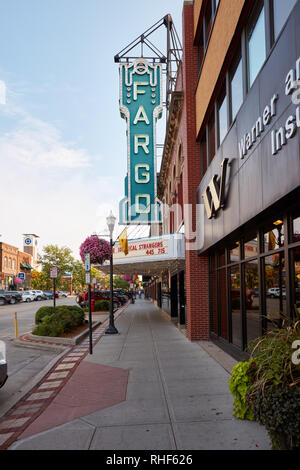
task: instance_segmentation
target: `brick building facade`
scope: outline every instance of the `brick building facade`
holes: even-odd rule
[[[21,252],[18,248],[3,242],[0,242],[0,271],[1,289],[9,289],[16,290],[21,286],[16,286],[14,283],[14,279],[17,277],[18,273],[23,272],[25,273],[25,279],[21,287],[26,289],[30,289],[31,283],[31,275],[32,265],[31,267],[32,258],[30,254]]]

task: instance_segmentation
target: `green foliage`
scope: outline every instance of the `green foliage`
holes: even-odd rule
[[[43,318],[46,316],[53,314],[55,310],[53,306],[43,306],[38,309],[35,315],[35,324],[37,325],[42,322]]]
[[[63,305],[55,308],[51,307],[41,307],[36,314],[36,326],[33,332],[34,335],[43,336],[49,336],[56,337],[61,335],[70,331],[74,328],[83,324],[85,320],[85,315],[84,310],[77,306],[69,306]]]
[[[231,377],[228,382],[229,384],[229,388],[234,398],[234,404],[233,415],[240,419],[244,419],[253,420],[253,416],[246,401],[246,395],[248,391],[252,384],[252,361],[246,362],[240,362],[232,368]]]
[[[95,311],[108,311],[110,307],[110,302],[107,300],[99,300],[95,302]]]
[[[282,327],[270,331],[262,337],[257,339],[249,345],[251,353],[251,359],[255,365],[254,381],[246,395],[247,403],[254,416],[261,424],[265,425],[271,439],[273,449],[284,449],[300,446],[300,431],[299,427],[300,417],[300,365],[292,364],[292,344],[295,340],[300,339],[300,321],[296,319],[292,320],[282,317]]]
[[[265,426],[268,432],[272,442],[272,446],[273,450],[284,450],[300,448],[300,388],[295,386],[291,387],[284,385],[277,386],[273,385],[268,385],[263,389],[257,389],[255,398],[251,403],[251,409],[255,418],[260,424]]]
[[[123,280],[121,276],[115,276],[113,282],[114,288],[121,289],[125,289],[125,290],[129,289],[129,282],[125,280]]]

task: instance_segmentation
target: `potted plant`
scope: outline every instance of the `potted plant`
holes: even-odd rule
[[[300,321],[296,314],[296,319],[291,320],[282,316],[282,326],[269,331],[264,336],[253,341],[249,346],[255,369],[253,376],[254,380],[246,395],[246,400],[255,419],[261,424],[265,426],[271,439],[273,449],[282,450],[300,448],[300,365],[292,362],[293,350],[292,344],[300,338]]]
[[[90,262],[93,264],[103,264],[104,260],[109,260],[111,255],[112,249],[110,243],[103,239],[101,239],[96,235],[92,235],[83,242],[80,247],[80,255],[83,262],[84,260],[85,254],[90,254]]]
[[[248,349],[250,353],[250,360],[238,363],[232,371],[232,375],[229,381],[230,389],[235,399],[233,415],[241,419],[254,419],[267,429],[274,450],[300,449],[300,365],[292,362],[294,342],[300,339],[300,321],[296,310],[296,318],[292,320],[282,317],[281,328],[276,327],[250,343]]]

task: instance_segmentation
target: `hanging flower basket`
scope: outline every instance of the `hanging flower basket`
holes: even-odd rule
[[[83,242],[80,247],[80,255],[84,264],[85,258],[85,254],[90,254],[90,260],[91,264],[103,264],[104,260],[109,260],[111,255],[112,250],[109,242],[103,239],[99,239],[97,235],[92,235]]]

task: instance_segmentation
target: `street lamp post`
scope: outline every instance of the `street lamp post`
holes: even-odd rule
[[[105,334],[117,334],[118,332],[114,324],[113,300],[113,248],[114,244],[112,239],[113,235],[113,232],[116,219],[113,215],[111,211],[110,214],[107,218],[107,224],[109,229],[110,235],[111,254],[110,257],[110,307],[109,326],[105,332]]]

